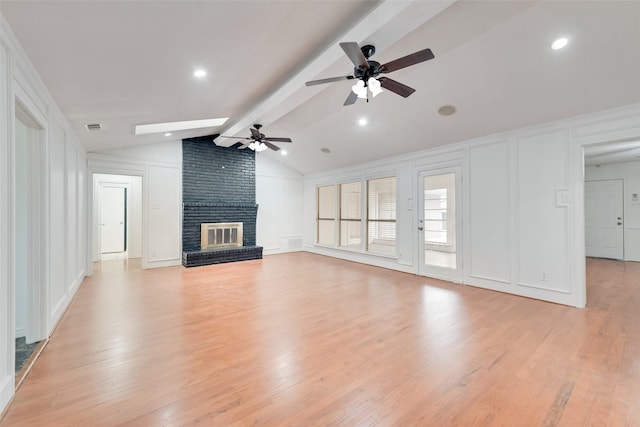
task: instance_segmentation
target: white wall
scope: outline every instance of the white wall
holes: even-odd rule
[[[128,258],[142,258],[142,176],[137,176],[123,175],[93,174],[93,213],[92,217],[93,243],[92,253],[94,262],[99,260],[101,255],[100,244],[100,210],[101,190],[102,184],[116,184],[128,187],[127,196],[127,248]]]
[[[258,153],[256,153],[256,201],[259,206],[257,220],[256,239],[257,245],[262,246],[264,255],[302,250],[302,209],[303,179],[302,175]]]
[[[417,176],[419,171],[439,167],[460,166],[463,172],[463,235],[461,253],[463,257],[463,283],[476,286],[579,307],[586,305],[584,250],[584,176],[582,146],[640,135],[640,104],[471,140],[448,146],[341,169],[304,176],[303,248],[308,251],[412,273],[418,273],[418,243],[416,206],[417,194]],[[396,175],[398,179],[397,234],[398,259],[378,257],[362,252],[315,245],[315,186],[367,178],[386,174]],[[632,192],[640,192],[636,165],[633,184],[624,195],[628,203]],[[640,221],[627,219],[627,226],[635,231]],[[631,243],[629,254],[638,254],[638,248]]]
[[[19,171],[13,161],[16,152],[15,137],[20,128],[16,128],[15,112],[17,101],[43,130],[37,132],[35,160],[39,166],[34,175],[38,181],[39,194],[29,194],[41,209],[28,213],[37,219],[35,236],[41,245],[27,248],[33,256],[31,265],[37,265],[37,292],[28,301],[39,315],[36,333],[40,339],[48,337],[71,300],[84,276],[86,264],[86,203],[84,187],[86,164],[84,152],[50,94],[5,21],[0,16],[0,254],[0,412],[14,393],[14,352],[16,320],[15,304],[17,296],[15,271],[17,262],[15,250],[24,238],[20,222],[16,221],[15,198],[20,189],[16,188]]]
[[[144,268],[154,268],[181,264],[182,182],[182,150],[181,141],[174,140],[157,144],[150,144],[133,147],[120,148],[88,154],[90,172],[96,174],[126,175],[142,177],[142,263]],[[95,253],[95,240],[92,247]]]
[[[615,179],[622,179],[624,190],[623,202],[624,208],[624,259],[628,261],[640,261],[640,202],[633,202],[632,198],[633,194],[637,194],[640,198],[640,161],[630,162],[602,165],[598,167],[594,166],[587,166],[585,169],[585,180],[589,181]]]
[[[143,176],[143,189],[143,231],[145,235],[143,255],[143,267],[150,268],[181,264],[182,164],[182,146],[180,140],[161,143],[114,149],[97,153],[89,153],[89,169],[93,172]],[[302,231],[302,176],[278,163],[258,154],[256,158],[256,200],[259,205],[257,224],[257,244],[263,246],[265,255],[300,250]]]

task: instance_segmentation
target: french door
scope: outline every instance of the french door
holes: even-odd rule
[[[419,181],[418,186],[419,191],[418,200],[419,266],[419,274],[425,276],[460,282],[462,281],[462,231],[461,222],[462,214],[461,167],[451,167],[449,168],[428,170],[420,172],[418,176]]]

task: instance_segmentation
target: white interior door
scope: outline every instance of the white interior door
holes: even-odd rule
[[[459,167],[424,171],[419,174],[419,194],[418,198],[419,214],[418,220],[419,246],[419,274],[426,276],[460,282],[462,278],[462,266],[461,245],[462,241],[461,218],[461,171]]]
[[[110,253],[123,252],[126,250],[125,245],[125,212],[126,188],[118,187],[103,186],[101,190],[101,201],[100,214],[101,222],[101,253]]]
[[[585,227],[586,255],[592,257],[619,259],[624,259],[623,196],[623,181],[615,180],[590,181],[585,183]]]

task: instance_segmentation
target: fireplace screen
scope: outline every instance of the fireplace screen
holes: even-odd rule
[[[201,249],[211,249],[229,247],[243,247],[243,223],[239,222],[240,223],[205,223],[201,224]]]

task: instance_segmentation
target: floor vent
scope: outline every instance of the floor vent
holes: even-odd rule
[[[102,125],[99,123],[94,123],[92,124],[85,124],[85,128],[89,131],[91,132],[100,131],[102,130]]]

